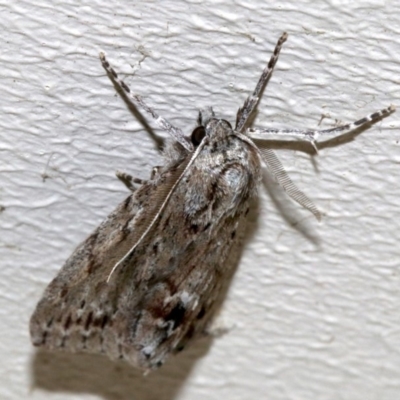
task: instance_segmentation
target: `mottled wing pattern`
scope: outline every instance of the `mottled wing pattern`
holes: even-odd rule
[[[50,283],[31,318],[30,329],[33,344],[53,349],[57,348],[76,351],[105,352],[113,358],[117,358],[121,356],[119,347],[109,343],[118,343],[117,329],[109,329],[113,326],[112,318],[118,305],[118,286],[113,282],[107,283],[107,278],[114,265],[125,255],[147,227],[148,223],[156,212],[171,187],[185,166],[185,161],[179,166],[173,167],[159,176],[157,180],[148,182],[134,193],[126,198],[88,238],[79,246],[66,262],[54,280]]]
[[[146,183],[122,203],[69,258],[55,279],[51,282],[31,319],[31,336],[35,345],[72,351],[84,351],[107,354],[111,358],[123,358],[133,365],[146,370],[157,368],[164,362],[167,355],[182,348],[186,342],[204,332],[214,311],[215,303],[223,283],[230,270],[224,262],[236,241],[236,231],[248,210],[249,199],[255,193],[259,178],[260,161],[255,149],[233,136],[224,136],[209,141],[176,187],[163,211],[150,231],[129,256],[115,271],[107,283],[107,278],[114,265],[127,253],[148,224],[149,218],[156,213],[161,200],[176,177],[169,169],[153,182]]]

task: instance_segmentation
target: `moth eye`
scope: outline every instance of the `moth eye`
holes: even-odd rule
[[[202,140],[205,136],[205,129],[203,126],[199,126],[193,130],[191,137],[191,140],[194,146],[196,147],[200,144]]]

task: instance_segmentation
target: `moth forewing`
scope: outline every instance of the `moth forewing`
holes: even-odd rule
[[[230,266],[224,264],[231,248],[236,242],[236,232],[248,209],[249,200],[256,190],[260,169],[258,155],[254,149],[242,143],[221,120],[211,120],[206,128],[207,136],[202,148],[172,193],[170,199],[149,232],[116,270],[107,283],[107,276],[115,263],[129,248],[130,243],[135,242],[135,229],[141,233],[150,220],[144,209],[155,202],[159,203],[158,193],[164,190],[166,170],[155,182],[148,182],[126,199],[88,239],[73,254],[47,289],[31,320],[31,333],[34,344],[74,351],[103,352],[114,358],[123,358],[132,364],[145,370],[156,368],[164,362],[167,355],[181,348],[188,340],[205,332],[214,310],[214,304],[226,276],[230,275]],[[221,162],[221,154],[226,154],[225,162]]]

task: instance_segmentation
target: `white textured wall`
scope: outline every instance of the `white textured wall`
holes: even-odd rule
[[[188,133],[200,107],[213,105],[218,114],[233,121],[238,107],[253,88],[280,34],[286,29],[290,35],[260,106],[254,127],[317,127],[322,114],[331,114],[320,126],[331,128],[337,120],[351,121],[392,103],[400,105],[400,3],[394,0],[344,1],[273,1],[247,0],[226,1],[0,0],[1,19],[0,74],[0,205],[5,208],[0,214],[0,399],[138,399],[142,400],[259,399],[400,399],[400,185],[399,112],[360,133],[322,144],[319,156],[313,157],[294,142],[278,153],[292,178],[326,214],[321,225],[272,185],[260,191],[258,210],[253,212],[246,246],[222,313],[222,324],[234,327],[223,338],[198,343],[146,378],[124,363],[113,363],[102,357],[39,353],[31,346],[28,334],[28,319],[43,290],[78,243],[128,194],[113,174],[118,168],[146,178],[152,166],[160,162],[154,141],[120,99],[97,58],[102,49],[136,92],[140,93],[163,115]]]

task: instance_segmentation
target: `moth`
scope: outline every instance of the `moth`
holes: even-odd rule
[[[172,137],[164,150],[165,165],[155,168],[149,180],[135,179],[125,174],[120,176],[133,191],[72,254],[45,291],[31,318],[30,333],[34,346],[77,352],[103,353],[113,359],[122,359],[146,372],[162,366],[169,355],[178,351],[195,338],[207,333],[216,310],[216,301],[222,286],[232,267],[225,261],[237,242],[237,230],[244,224],[251,198],[255,196],[261,180],[262,167],[265,166],[290,197],[309,210],[319,219],[321,215],[313,203],[292,182],[272,150],[255,144],[254,140],[274,135],[287,135],[309,141],[316,149],[316,141],[320,135],[344,133],[386,116],[394,110],[393,105],[352,123],[327,130],[283,130],[246,128],[249,117],[257,105],[261,91],[270,77],[278,58],[281,48],[288,36],[285,32],[277,42],[275,49],[254,90],[237,112],[235,128],[226,120],[218,118],[211,107],[200,111],[195,129],[188,136],[154,111],[119,78],[102,53],[100,57],[103,66],[113,81],[120,86],[128,99],[141,107],[152,116],[155,123]],[[135,191],[134,184],[141,185]]]

